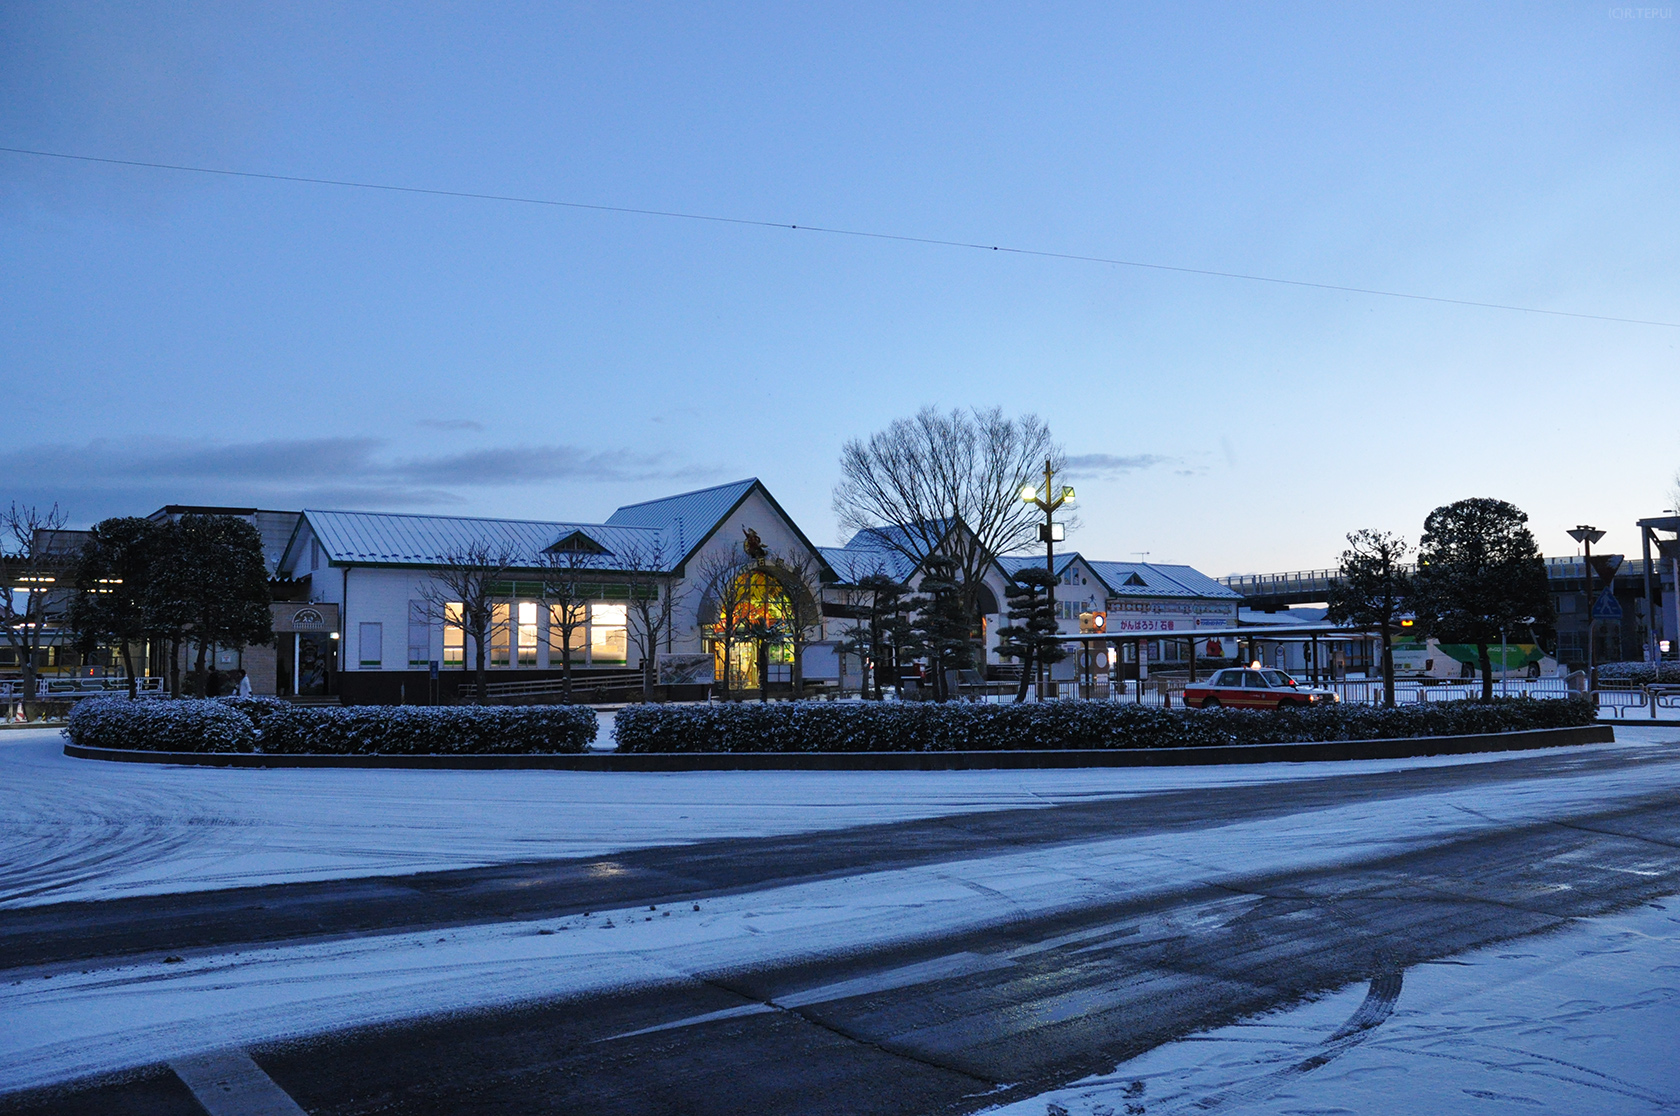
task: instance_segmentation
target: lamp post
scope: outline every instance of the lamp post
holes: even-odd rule
[[[1595,625],[1593,591],[1593,576],[1590,545],[1601,540],[1605,532],[1589,525],[1580,525],[1567,532],[1572,539],[1584,546],[1585,581],[1587,609],[1587,644],[1588,690],[1594,692],[1598,689],[1596,672],[1594,631]]]
[[[1054,543],[1065,538],[1064,526],[1054,521],[1054,511],[1075,501],[1074,489],[1070,486],[1061,486],[1059,493],[1053,486],[1054,471],[1051,460],[1047,457],[1044,467],[1044,481],[1042,498],[1035,486],[1028,484],[1021,487],[1019,495],[1023,503],[1042,509],[1045,522],[1039,525],[1039,536],[1046,548],[1046,567],[1051,579],[1047,596],[1052,617],[1058,619],[1055,615],[1055,584]],[[1039,693],[1042,700],[1043,663],[1039,662]]]

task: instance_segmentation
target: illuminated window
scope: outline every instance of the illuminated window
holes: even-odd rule
[[[517,640],[518,662],[520,666],[536,666],[538,646],[538,605],[534,602],[522,601],[517,604],[517,615],[518,619]]]
[[[550,605],[548,640],[551,665],[561,664],[566,623],[571,623],[569,644],[574,664],[585,662],[588,643],[587,632],[587,605],[579,603],[570,606]]]
[[[511,606],[507,604],[497,604],[492,606],[489,662],[492,667],[505,667],[510,666]]]
[[[627,658],[627,609],[625,605],[596,603],[590,607],[590,659],[593,664],[609,664],[624,663]]]
[[[464,651],[465,642],[463,625],[463,605],[457,601],[445,605],[444,616],[443,665],[459,667],[464,665],[465,658]]]

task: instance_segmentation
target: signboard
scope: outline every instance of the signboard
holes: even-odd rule
[[[1592,617],[1596,620],[1618,620],[1623,618],[1623,610],[1610,587],[1606,587],[1596,598],[1592,610]]]
[[[1197,628],[1227,628],[1236,626],[1237,612],[1236,603],[1192,598],[1155,598],[1111,597],[1106,603],[1108,630],[1114,633],[1160,633],[1193,631]]]
[[[1602,582],[1609,583],[1623,562],[1625,556],[1618,554],[1603,554],[1592,556],[1591,561],[1594,575]]]

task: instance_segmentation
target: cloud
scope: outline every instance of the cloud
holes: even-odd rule
[[[1104,454],[1084,454],[1067,457],[1063,470],[1067,475],[1101,479],[1106,479],[1146,470],[1160,466],[1181,464],[1180,459],[1153,454],[1142,454],[1123,456]]]
[[[692,477],[699,474],[693,469],[673,468],[667,455],[583,450],[572,446],[539,446],[488,449],[437,457],[415,459],[390,466],[392,474],[412,483],[483,485],[526,484],[557,480],[638,480]]]
[[[481,432],[486,429],[484,424],[475,420],[465,419],[421,419],[416,421],[415,425],[426,428],[448,431],[460,431]]]
[[[644,454],[561,445],[518,446],[399,458],[391,457],[382,440],[364,436],[196,444],[177,440],[121,441],[100,439],[83,445],[43,444],[0,450],[0,474],[14,479],[7,497],[45,505],[57,501],[81,523],[114,514],[145,514],[167,503],[283,508],[322,507],[389,509],[460,506],[469,503],[470,491],[565,482],[626,483],[693,480],[710,476],[714,470],[682,463],[665,453]]]

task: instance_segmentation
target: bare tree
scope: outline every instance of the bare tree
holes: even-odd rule
[[[735,545],[725,550],[715,551],[696,562],[696,581],[701,587],[700,622],[723,647],[723,669],[718,682],[721,697],[728,701],[733,691],[733,652],[736,645],[751,640],[752,589],[749,574],[755,567]]]
[[[821,565],[810,555],[784,554],[775,556],[765,569],[780,587],[784,598],[782,605],[782,629],[787,641],[792,644],[791,683],[795,697],[803,695],[803,653],[814,632],[820,638],[823,617],[822,600],[823,590]]]
[[[992,558],[1019,550],[1036,541],[1040,511],[1019,499],[1021,487],[1035,482],[1047,459],[1058,469],[1064,458],[1047,425],[1033,414],[1011,420],[999,409],[942,412],[928,406],[911,419],[900,419],[865,440],[850,440],[841,451],[842,478],[833,495],[833,506],[842,527],[853,531],[876,529],[884,546],[900,552],[919,565],[938,550],[955,560],[964,609],[977,617],[983,577]],[[968,533],[954,529],[959,522]]]
[[[601,548],[588,546],[582,538],[574,536],[542,554],[541,580],[544,600],[549,610],[550,648],[552,653],[554,632],[558,631],[561,639],[562,683],[562,701],[569,705],[572,700],[574,635],[587,624],[588,601],[597,591],[600,575],[596,568],[596,555],[602,552]],[[582,579],[587,575],[594,579],[588,582]]]
[[[432,618],[441,620],[444,625],[457,627],[463,632],[463,645],[470,638],[474,650],[475,700],[483,704],[486,690],[486,653],[495,628],[495,603],[516,557],[509,550],[492,548],[488,543],[474,542],[450,550],[443,555],[441,563],[432,570],[432,582],[419,587],[418,592]]]
[[[36,657],[48,641],[52,599],[56,591],[70,588],[64,583],[78,553],[60,533],[67,518],[56,503],[47,511],[34,506],[20,506],[14,502],[0,517],[0,619],[5,639],[20,659],[23,700],[33,699],[36,683]]]
[[[622,570],[628,588],[629,638],[640,654],[644,700],[651,701],[654,695],[655,667],[662,640],[669,651],[676,608],[683,596],[667,568],[669,560],[662,542],[655,541],[648,544],[633,546],[619,556],[618,565]]]

